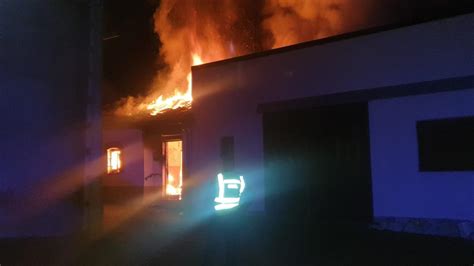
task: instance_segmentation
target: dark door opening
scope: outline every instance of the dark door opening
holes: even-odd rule
[[[369,146],[368,113],[367,103],[319,107],[305,110],[272,112],[263,114],[265,167],[266,209],[270,215],[275,215],[292,223],[304,222],[309,224],[327,221],[349,222],[353,221],[366,223],[372,220],[372,199]]]

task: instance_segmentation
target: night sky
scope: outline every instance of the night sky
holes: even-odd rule
[[[104,56],[103,103],[105,107],[109,107],[123,97],[134,96],[144,93],[152,81],[156,71],[163,67],[163,63],[158,56],[160,46],[160,42],[153,30],[153,14],[160,1],[156,0],[104,0],[104,38],[119,36],[103,41]],[[380,0],[376,8],[381,11],[376,13],[376,24],[372,27],[398,23],[407,23],[464,13],[474,10],[474,1],[470,0]],[[243,8],[248,9],[246,21],[248,26],[255,22],[254,29],[256,35],[262,35],[266,33],[258,26],[261,19],[261,10],[262,0],[254,0],[252,6],[247,5]],[[256,53],[266,48],[259,43],[251,43]]]

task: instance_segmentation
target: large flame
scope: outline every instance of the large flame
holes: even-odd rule
[[[176,89],[175,94],[165,99],[164,99],[162,94],[158,98],[147,105],[147,110],[149,110],[151,115],[153,116],[171,109],[190,108],[193,99],[192,96],[192,75],[191,70],[187,75],[187,89],[185,93],[182,93]],[[203,64],[201,57],[197,54],[193,54],[192,57],[193,61],[192,66]]]
[[[240,3],[226,0],[216,2],[217,9],[212,5],[203,5],[197,0],[162,0],[154,15],[154,28],[161,41],[160,58],[166,67],[160,69],[155,78],[147,95],[140,97],[130,97],[122,101],[115,114],[133,116],[147,114],[155,116],[170,110],[184,108],[190,108],[193,99],[192,94],[192,85],[191,66],[224,59],[240,54],[245,50],[242,45],[234,45],[231,36],[227,36],[230,31],[224,28],[230,25],[234,25],[239,20],[234,11]]]
[[[272,48],[276,48],[291,45],[298,43],[322,38],[347,32],[357,30],[372,23],[369,21],[375,17],[368,14],[373,10],[377,0],[360,0],[356,1],[352,0],[265,0],[265,5],[263,11],[265,18],[262,24],[264,28],[270,32],[272,37],[266,45]]]
[[[145,114],[155,116],[172,109],[190,108],[193,100],[191,66],[211,62],[262,50],[276,48],[354,30],[371,23],[367,18],[371,17],[368,12],[377,0],[316,0],[312,1],[298,0],[162,0],[154,15],[154,29],[161,42],[159,59],[166,65],[158,71],[146,96],[123,98],[115,114],[132,116]]]

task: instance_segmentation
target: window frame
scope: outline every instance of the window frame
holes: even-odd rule
[[[106,160],[107,158],[106,165],[106,171],[107,175],[116,175],[122,173],[124,170],[124,164],[123,149],[121,146],[117,145],[109,145],[107,149],[106,147]],[[109,151],[113,149],[117,150],[121,153],[119,153],[119,158],[120,164],[118,169],[110,170],[110,155]]]

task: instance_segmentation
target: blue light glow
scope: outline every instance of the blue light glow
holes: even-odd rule
[[[234,208],[238,206],[240,202],[240,198],[245,188],[245,182],[243,176],[240,176],[239,179],[224,179],[222,172],[217,175],[219,191],[218,197],[216,197],[214,201],[219,204],[214,206],[216,211],[230,209]],[[236,194],[239,196],[230,197],[226,197],[226,190],[228,194],[234,195]]]

